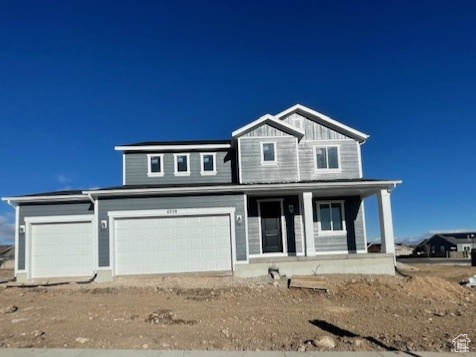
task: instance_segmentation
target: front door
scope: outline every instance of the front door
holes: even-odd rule
[[[264,201],[260,203],[261,222],[262,238],[262,249],[263,253],[274,253],[283,252],[283,244],[281,226],[281,201]]]

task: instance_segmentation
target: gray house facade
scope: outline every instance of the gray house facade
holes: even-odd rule
[[[307,107],[298,104],[276,115],[268,114],[234,131],[228,141],[145,142],[115,147],[123,156],[123,185],[93,190],[57,192],[2,198],[16,209],[16,254],[15,273],[18,281],[57,277],[97,276],[98,280],[106,281],[124,275],[160,274],[202,272],[229,272],[238,276],[254,276],[267,274],[269,268],[278,269],[285,274],[312,274],[318,265],[322,273],[374,273],[394,274],[394,245],[390,193],[402,181],[365,179],[362,173],[361,146],[368,136]],[[374,195],[378,196],[382,254],[367,255],[364,199]]]

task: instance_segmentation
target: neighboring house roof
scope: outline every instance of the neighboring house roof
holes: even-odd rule
[[[270,114],[266,114],[258,119],[232,132],[232,138],[237,138],[261,126],[262,125],[267,124],[278,129],[288,133],[295,136],[299,138],[299,139],[303,137],[305,133],[301,130],[287,123],[280,120],[276,117]]]
[[[361,143],[368,139],[369,135],[352,128],[333,119],[323,114],[305,106],[300,104],[297,104],[275,115],[275,118],[282,119],[290,115],[290,114],[297,113],[306,117],[316,122],[357,140]]]
[[[0,259],[14,259],[15,255],[15,250],[13,245],[0,245]]]

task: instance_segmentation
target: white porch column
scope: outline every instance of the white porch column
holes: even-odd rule
[[[314,228],[313,225],[313,215],[312,192],[302,192],[303,219],[304,225],[305,255],[307,256],[311,256],[315,255]]]
[[[384,253],[395,253],[395,248],[393,228],[392,215],[391,207],[390,192],[386,189],[379,191],[378,194],[379,215],[380,223],[381,245],[381,251]]]

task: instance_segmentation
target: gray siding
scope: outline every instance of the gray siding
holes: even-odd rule
[[[243,135],[243,137],[247,137],[266,136],[282,136],[287,135],[286,133],[281,130],[278,129],[267,124],[265,124]]]
[[[26,217],[54,216],[75,215],[94,215],[94,205],[89,201],[85,202],[67,203],[32,204],[20,205],[19,212],[19,225],[24,225]],[[18,251],[18,256],[17,269],[21,270],[25,269],[25,234],[19,234]]]
[[[234,160],[234,151],[216,151],[216,163],[217,175],[201,175],[201,161],[199,152],[190,152],[190,176],[174,176],[174,153],[168,152],[163,153],[157,152],[155,154],[163,154],[164,176],[160,177],[148,177],[148,159],[147,154],[154,154],[152,153],[125,153],[125,183],[128,185],[161,184],[214,183],[232,183],[232,160]],[[214,151],[203,151],[203,153],[214,153]]]
[[[242,183],[260,183],[289,182],[298,181],[297,146],[297,139],[293,136],[287,135],[285,136],[277,136],[266,138],[242,137],[239,139],[241,180]],[[276,142],[276,153],[277,165],[265,165],[261,163],[261,142]]]
[[[334,130],[316,122],[296,113],[294,113],[283,119],[283,121],[293,126],[293,120],[296,118],[300,118],[302,121],[302,129],[306,132],[302,140],[332,140],[347,139],[350,138]]]
[[[99,217],[98,221],[104,220],[108,220],[108,212],[125,210],[170,209],[201,208],[232,207],[236,208],[235,215],[245,217],[244,206],[244,195],[218,195],[216,196],[184,196],[162,197],[127,198],[105,199],[101,199],[99,203]],[[109,247],[110,243],[109,239],[110,235],[109,229],[105,230],[99,230],[99,267],[110,267]],[[245,227],[244,223],[239,224],[235,222],[235,236],[237,261],[247,260]]]
[[[282,197],[271,197],[272,198],[279,199],[283,198],[284,222],[284,233],[287,244],[288,255],[295,255],[303,252],[303,241],[302,232],[303,234],[299,200],[298,196],[286,196]],[[249,197],[248,200],[248,228],[249,254],[254,254],[256,255],[261,253],[261,247],[260,249],[261,239],[259,229],[258,201],[261,199],[270,199],[270,197]],[[294,209],[292,213],[289,210],[289,205],[293,205]]]
[[[316,252],[324,252],[343,251],[354,252],[358,250],[365,250],[365,242],[364,225],[362,211],[363,203],[359,197],[333,198],[326,198],[328,197],[320,199],[318,198],[314,199],[313,207],[314,213],[314,235]],[[344,200],[344,205],[346,225],[347,235],[330,235],[320,236],[318,233],[316,201],[331,201],[334,200]]]
[[[299,144],[300,174],[302,180],[324,180],[360,178],[359,153],[358,142],[353,140],[306,141],[302,140]],[[314,147],[322,145],[335,145],[339,146],[340,158],[340,172],[333,173],[322,171],[315,171],[316,164],[314,156]]]

